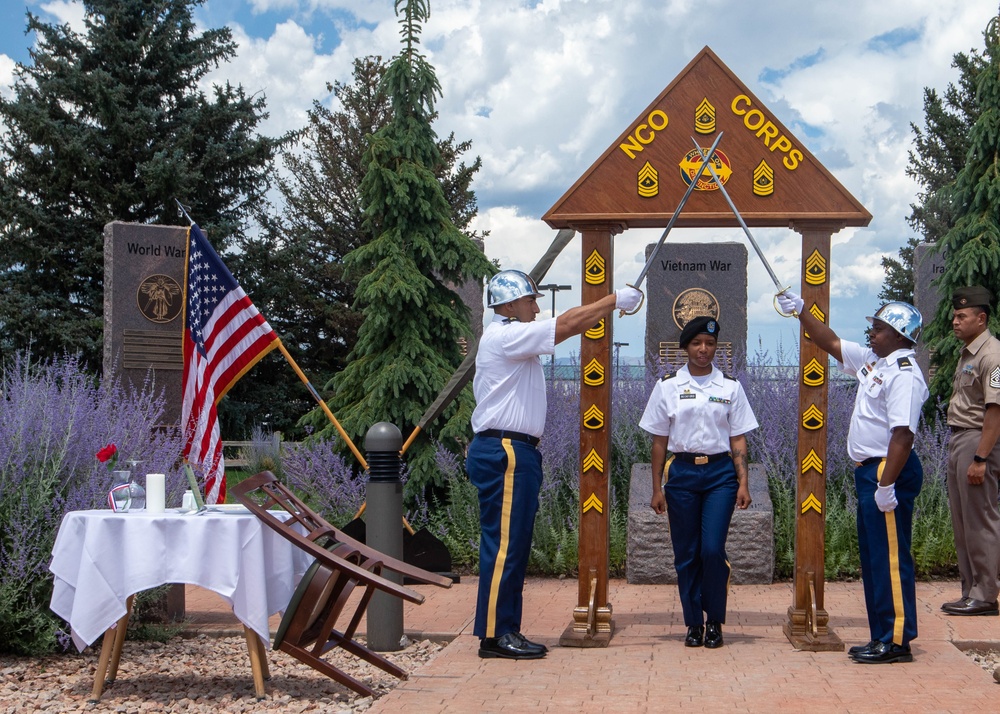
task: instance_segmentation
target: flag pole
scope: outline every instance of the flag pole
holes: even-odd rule
[[[317,403],[322,409],[339,434],[363,468],[367,471],[368,467],[367,462],[334,415],[325,402],[312,385],[283,344],[279,337],[277,343],[278,348]]]
[[[367,462],[334,415],[325,402],[312,385],[283,344],[280,338],[276,336],[277,347],[315,400],[325,413],[353,454],[364,469],[368,469]],[[180,213],[194,226],[194,221],[188,213],[185,207],[176,197],[175,199]]]

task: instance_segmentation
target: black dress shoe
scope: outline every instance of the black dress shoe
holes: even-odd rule
[[[879,644],[879,640],[873,640],[866,644],[862,645],[852,646],[848,651],[849,656],[853,657],[855,655],[859,653],[869,651],[877,644]]]
[[[536,643],[527,639],[522,633],[516,631],[511,634],[517,637],[520,645],[523,649],[531,651],[532,650],[545,654],[548,652],[548,648],[544,645],[540,643]]]
[[[900,662],[913,662],[912,654],[909,646],[904,646],[891,643],[878,642],[868,650],[856,653],[852,658],[859,663],[878,664]]]
[[[1000,610],[996,601],[990,602],[986,602],[969,598],[962,604],[947,603],[941,608],[947,613],[953,615],[978,616],[995,616],[1000,614]]]
[[[508,633],[498,638],[487,638],[481,639],[479,651],[479,658],[503,658],[519,660],[524,659],[537,659],[545,657],[545,652],[537,650],[537,646],[530,648],[523,645],[522,640],[518,633]]]
[[[724,645],[721,629],[721,625],[719,622],[707,621],[704,643],[705,648],[718,648]]]
[[[972,599],[967,597],[963,597],[958,600],[950,602],[947,602],[941,605],[942,610],[946,611],[950,608],[960,607],[964,606]]]
[[[685,646],[690,647],[700,647],[703,645],[704,627],[700,625],[698,626],[688,626],[687,633],[685,640]]]

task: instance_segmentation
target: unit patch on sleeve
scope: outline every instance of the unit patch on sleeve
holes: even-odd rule
[[[989,379],[989,387],[996,389],[1000,389],[1000,365],[991,371]]]

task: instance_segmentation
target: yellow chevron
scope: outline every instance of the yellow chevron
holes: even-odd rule
[[[801,466],[801,473],[804,474],[810,470],[814,470],[822,475],[823,473],[823,462],[814,449],[811,450],[803,460]]]
[[[596,509],[598,513],[603,514],[603,503],[596,495],[596,493],[592,493],[590,497],[583,503],[583,514],[592,509]]]
[[[583,471],[585,472],[593,468],[599,472],[604,474],[604,460],[599,455],[593,447],[583,460]]]
[[[606,276],[606,267],[605,260],[595,248],[585,262],[585,280],[588,284],[597,285],[605,282]]]
[[[596,326],[586,331],[584,334],[588,339],[596,340],[603,339],[605,335],[605,320],[603,317]]]
[[[805,385],[813,387],[820,386],[825,383],[825,368],[817,359],[813,358],[803,369],[802,380]]]
[[[652,165],[647,161],[637,174],[637,186],[638,195],[645,198],[650,198],[655,197],[658,193],[658,173]]]
[[[585,385],[590,386],[599,386],[605,383],[605,370],[603,365],[594,357],[586,366],[583,370],[583,380]]]
[[[814,510],[822,516],[822,504],[816,497],[814,494],[810,494],[802,503],[801,509],[801,513],[804,514],[810,509]]]
[[[826,282],[827,277],[826,262],[825,258],[819,253],[818,249],[814,249],[813,253],[807,257],[805,267],[805,282],[810,285],[820,285]]]
[[[808,430],[817,430],[823,428],[825,420],[823,412],[819,410],[816,405],[811,405],[802,415],[802,426]]]
[[[600,430],[604,425],[604,414],[594,403],[583,415],[583,425],[587,428],[593,430]]]
[[[716,109],[705,97],[695,110],[695,131],[700,134],[710,134],[714,132],[716,128]]]

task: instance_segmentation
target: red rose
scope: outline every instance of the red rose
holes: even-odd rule
[[[102,463],[106,463],[117,455],[117,448],[113,443],[109,443],[96,453],[96,458]]]

